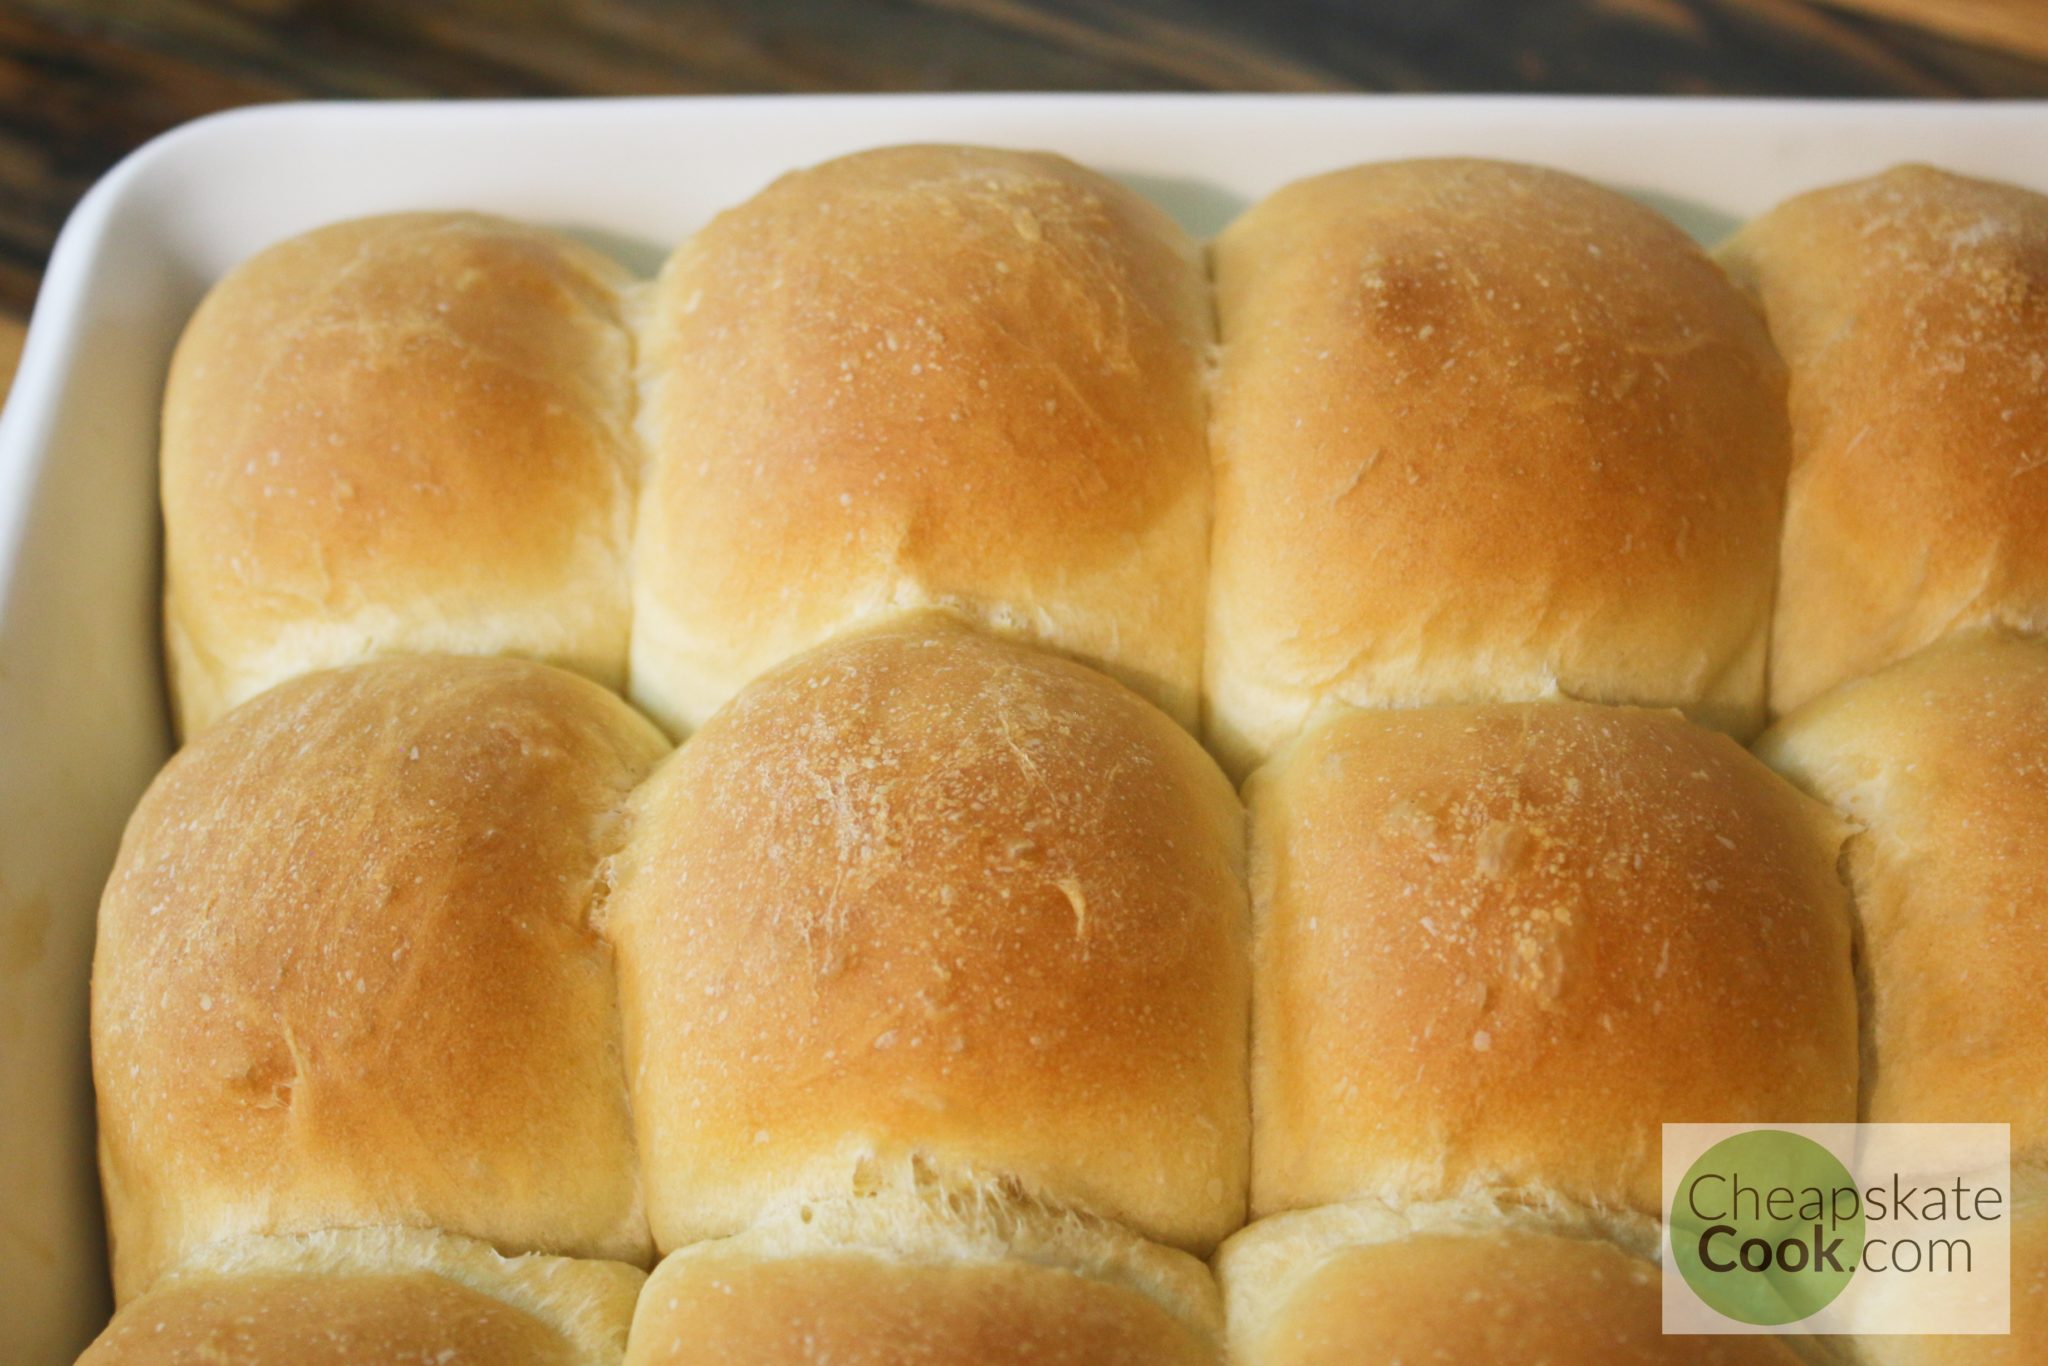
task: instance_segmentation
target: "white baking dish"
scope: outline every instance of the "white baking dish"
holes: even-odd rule
[[[99,1327],[108,1309],[92,1140],[85,1009],[94,907],[127,813],[168,749],[157,630],[156,413],[166,365],[178,331],[205,287],[233,263],[272,241],[332,219],[403,208],[472,207],[572,228],[650,270],[678,237],[784,170],[859,147],[909,140],[974,141],[1058,150],[1130,180],[1205,234],[1287,179],[1353,162],[1437,152],[1479,154],[1558,165],[1641,195],[1708,240],[1789,193],[1911,159],[2048,188],[2048,104],[1964,106],[1582,99],[1325,97],[893,96],[266,107],[203,120],[151,143],[114,170],[84,199],[59,239],[0,431],[0,1361],[66,1361]]]

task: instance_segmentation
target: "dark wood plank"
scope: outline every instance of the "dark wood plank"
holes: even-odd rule
[[[2048,57],[2048,5],[2038,0],[1826,0],[1841,8],[1867,12],[1959,38],[2036,57]]]
[[[279,99],[592,95],[745,91],[1074,89],[1429,90],[1916,96],[2048,96],[2048,62],[1798,0],[1033,0],[243,0],[0,0],[0,314],[27,308],[58,225],[87,185],[122,155],[162,130],[214,110]]]
[[[4,405],[6,396],[9,391],[18,365],[25,336],[25,323],[14,317],[0,316],[0,405]]]

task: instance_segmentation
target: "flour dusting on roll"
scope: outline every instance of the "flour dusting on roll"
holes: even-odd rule
[[[203,302],[177,347],[164,404],[161,473],[166,545],[165,625],[175,713],[187,736],[255,693],[300,673],[394,653],[513,654],[547,660],[617,688],[624,683],[628,631],[627,548],[639,456],[633,438],[633,347],[619,312],[626,273],[598,253],[544,230],[476,214],[402,214],[335,224],[275,245],[232,271]]]
[[[616,697],[574,674],[525,661],[413,656],[309,675],[246,703],[174,757],[132,817],[99,913],[92,1007],[94,1074],[117,1299],[128,1300],[192,1250],[234,1235],[385,1224],[439,1227],[501,1248],[644,1261],[650,1252],[619,1045],[615,984],[608,952],[588,922],[628,793],[667,749],[657,731]]]
[[[1199,683],[1210,491],[1201,376],[1211,317],[1197,248],[1155,205],[1100,175],[1052,154],[920,145],[874,150],[787,175],[680,246],[655,289],[643,367],[650,472],[635,549],[634,698],[673,731],[692,729],[753,676],[826,638],[908,606],[949,606],[991,629],[1099,665],[1192,727]]]
[[[1453,159],[1363,166],[1295,183],[1252,208],[1219,238],[1213,252],[1222,349],[1211,432],[1218,486],[1206,680],[1207,735],[1233,772],[1244,773],[1333,709],[1568,698],[1677,707],[1706,725],[1744,737],[1762,724],[1765,655],[1788,447],[1782,370],[1756,312],[1673,223],[1619,195],[1559,172],[1492,162]]]
[[[1729,740],[1669,713],[1561,702],[1356,713],[1323,727],[1250,782],[1255,918],[1253,1215],[1369,1196],[1399,1201],[1447,1199],[1477,1188],[1514,1187],[1653,1216],[1661,1209],[1661,1125],[1851,1122],[1857,1113],[1857,1022],[1847,897],[1836,873],[1844,826]]]
[[[1775,712],[1792,710],[1843,679],[1873,670],[1960,628],[1996,624],[2033,631],[2048,628],[2048,195],[1916,166],[1790,199],[1746,227],[1720,254],[1731,270],[1757,292],[1790,370],[1790,408],[1794,445],[1772,658],[1771,703]]]
[[[741,1230],[772,1200],[891,1189],[917,1177],[990,1198],[1031,1198],[1119,1220],[1154,1240],[1203,1252],[1243,1221],[1246,1159],[1247,912],[1241,874],[1243,814],[1223,775],[1185,732],[1139,696],[1087,668],[926,612],[823,647],[762,678],[729,704],[638,791],[606,916],[620,971],[627,1053],[655,1240],[662,1249]]]
[[[1784,720],[1758,743],[1760,756],[1858,824],[1846,857],[1861,931],[1859,964],[1865,988],[1863,1118],[1876,1123],[2000,1123],[2009,1125],[2014,1160],[2048,1161],[2048,1030],[2042,1026],[2048,983],[2048,867],[2041,855],[2048,843],[2048,643],[1991,632],[1951,639],[1891,668],[1837,688]]]

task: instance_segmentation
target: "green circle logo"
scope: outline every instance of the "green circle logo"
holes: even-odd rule
[[[1752,1325],[1777,1326],[1802,1320],[1832,1302],[1847,1285],[1860,1261],[1865,1237],[1861,1196],[1848,1169],[1821,1143],[1793,1133],[1765,1128],[1718,1141],[1690,1167],[1673,1197],[1670,1221],[1673,1259],[1684,1280],[1704,1303],[1726,1317]]]

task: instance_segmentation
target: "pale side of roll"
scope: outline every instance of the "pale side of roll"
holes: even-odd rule
[[[1851,1122],[1857,1113],[1857,1017],[1847,896],[1836,872],[1845,826],[1729,740],[1668,712],[1557,702],[1353,714],[1325,725],[1248,783],[1255,915],[1253,1217],[1371,1195],[1402,1202],[1453,1198],[1470,1189],[1519,1187],[1649,1216],[1661,1210],[1660,1142],[1663,1123]]]
[[[652,463],[636,539],[632,696],[674,732],[694,728],[753,676],[826,638],[904,607],[947,605],[993,629],[1099,665],[1192,727],[1199,684],[1210,496],[1202,377],[1211,313],[1197,248],[1156,206],[1108,179],[1054,155],[967,147],[913,146],[869,151],[787,175],[680,246],[655,287],[643,361],[645,439]]]
[[[623,1263],[542,1256],[502,1257],[482,1243],[433,1231],[383,1227],[240,1239],[206,1246],[123,1309],[80,1359],[80,1366],[437,1366],[463,1362],[489,1366],[618,1366],[644,1273]]]
[[[100,910],[92,998],[94,1074],[117,1299],[127,1301],[193,1249],[234,1236],[373,1224],[438,1227],[516,1250],[645,1261],[650,1254],[623,1073],[610,953],[587,921],[629,791],[667,749],[657,732],[616,697],[576,675],[525,661],[410,656],[307,676],[268,692],[210,728],[169,763],[132,817]]]
[[[1798,196],[1753,222],[1721,250],[1722,261],[1762,299],[1777,346],[1790,366],[1790,408],[1794,443],[1771,664],[1771,709],[1789,712],[1840,681],[1879,668],[1957,629],[1994,623],[2036,632],[2048,627],[2048,197],[2027,190],[1907,165],[1875,177]]]
[[[473,214],[404,214],[335,224],[280,243],[241,265],[213,288],[187,328],[173,362],[163,410],[161,487],[166,537],[165,625],[175,713],[187,736],[262,689],[300,673],[392,653],[515,654],[554,662],[617,688],[624,683],[628,630],[627,556],[638,455],[633,435],[633,347],[619,313],[625,272],[597,253],[544,230]]]
[[[1505,1366],[1570,1363],[1604,1366],[1797,1366],[1799,1360],[1785,1344],[1771,1337],[1666,1336],[1662,1333],[1656,1227],[1650,1219],[1603,1216],[1556,1201],[1534,1202],[1497,1192],[1474,1192],[1455,1201],[1396,1207],[1369,1201],[1296,1212],[1257,1222],[1225,1243],[1215,1261],[1228,1312],[1232,1366],[1400,1366],[1420,1362],[1495,1363]]]
[[[1845,684],[1783,720],[1758,743],[1761,757],[1862,827],[1849,843],[1847,863],[1859,921],[1859,965],[1865,992],[1863,1118],[1871,1122],[2007,1122],[2016,1158],[2048,1159],[2048,1031],[2043,1014],[2048,995],[2048,864],[2048,644],[1994,632],[1955,637],[1874,675]]]
[[[2012,1166],[2008,1331],[2003,1334],[1968,1335],[1864,1334],[1855,1339],[1858,1357],[1863,1366],[2030,1366],[2048,1359],[2048,1170],[2036,1165]],[[1894,1318],[1913,1312],[1914,1305],[1872,1304],[1873,1316]]]
[[[805,654],[744,690],[638,791],[606,914],[620,973],[628,1061],[654,1237],[661,1250],[743,1229],[773,1200],[890,1188],[916,1169],[959,1191],[998,1190],[1123,1221],[1151,1239],[1202,1252],[1243,1221],[1246,1160],[1247,911],[1241,873],[1243,812],[1215,763],[1161,711],[1093,670],[924,613]]]
[[[1221,1361],[1222,1314],[1214,1281],[1202,1263],[1110,1224],[1039,1205],[915,1183],[872,1195],[783,1203],[736,1236],[695,1243],[669,1255],[651,1277],[636,1314],[628,1360],[633,1366],[705,1366],[742,1361],[772,1366],[969,1362],[1088,1366],[1214,1366]]]
[[[1783,372],[1756,311],[1674,224],[1619,195],[1560,172],[1486,161],[1444,160],[1367,165],[1291,184],[1245,213],[1212,248],[1222,348],[1211,429],[1217,486],[1205,693],[1207,735],[1233,773],[1243,774],[1332,710],[1571,697],[1592,701],[1680,707],[1698,722],[1744,737],[1762,725],[1765,656],[1788,447]]]

